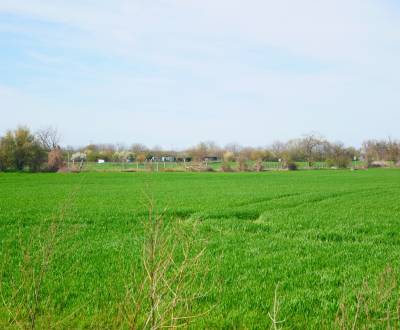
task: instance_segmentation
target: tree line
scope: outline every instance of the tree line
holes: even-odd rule
[[[7,131],[5,135],[0,138],[0,171],[11,170],[19,171],[28,170],[32,172],[43,171],[56,171],[62,167],[64,163],[64,158],[63,151],[59,144],[60,140],[60,136],[56,130],[52,128],[48,128],[40,130],[34,134],[27,127],[18,127],[17,129]]]
[[[345,168],[350,167],[353,161],[362,161],[368,166],[384,166],[390,162],[400,165],[400,141],[391,139],[369,140],[363,142],[361,148],[346,146],[340,142],[332,142],[317,134],[307,134],[299,138],[286,141],[277,141],[266,147],[245,147],[234,143],[221,147],[213,142],[202,142],[195,146],[184,150],[164,150],[160,147],[150,148],[142,144],[134,144],[129,147],[118,144],[91,144],[84,147],[75,148],[71,147],[61,147],[60,143],[61,139],[58,131],[50,127],[33,132],[28,127],[20,127],[8,131],[0,139],[0,171],[56,171],[65,166],[66,161],[85,161],[94,162],[100,160],[107,162],[148,162],[159,161],[204,162],[215,160],[220,161],[226,166],[233,162],[237,163],[241,169],[245,170],[248,160],[259,164],[266,161],[282,163],[282,167],[288,168],[295,167],[296,162],[306,162],[311,168],[315,162],[325,162],[328,167]]]

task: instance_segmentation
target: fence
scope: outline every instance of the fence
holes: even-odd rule
[[[216,171],[220,170],[223,163],[220,161],[206,162],[157,162],[148,161],[144,162],[107,162],[103,163],[91,162],[85,162],[82,170],[85,171],[159,171],[189,171],[209,167]],[[306,170],[307,169],[328,169],[329,167],[326,162],[315,162],[310,165],[306,162],[296,162],[298,169]],[[284,166],[282,162],[272,161],[266,161],[262,163],[265,170],[283,170]],[[367,166],[363,161],[353,161],[351,166],[357,168]],[[252,161],[248,161],[247,164],[248,168],[253,168],[257,162]],[[229,164],[233,170],[239,166],[237,162],[230,162]],[[72,162],[69,162],[69,167],[73,166]],[[80,164],[75,163],[75,167]]]

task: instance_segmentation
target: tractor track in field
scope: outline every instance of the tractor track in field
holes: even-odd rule
[[[297,196],[302,195],[302,193],[296,193],[292,194],[285,194],[270,198],[260,198],[247,202],[243,202],[236,204],[232,205],[235,207],[242,207],[246,206],[255,205],[267,202],[270,202],[287,198]]]
[[[390,193],[397,193],[399,189],[396,187],[392,187],[389,189],[385,187],[378,187],[380,188],[368,189],[360,189],[348,191],[334,192],[321,197],[321,192],[309,193],[299,193],[285,194],[269,198],[261,198],[247,202],[240,202],[231,206],[229,211],[222,213],[221,210],[209,211],[186,210],[172,209],[167,212],[168,215],[180,218],[185,220],[196,219],[206,220],[207,219],[224,219],[233,218],[254,220],[258,218],[264,213],[271,210],[267,204],[287,200],[297,196],[305,196],[305,199],[299,200],[294,200],[289,204],[273,205],[274,208],[279,207],[282,211],[314,204],[324,203],[330,200],[345,198],[349,196],[358,194],[370,197]],[[147,214],[144,210],[141,215],[145,216]]]
[[[197,215],[204,219],[219,219],[225,219],[233,217],[240,219],[246,219],[253,220],[258,218],[265,212],[269,210],[268,208],[258,212],[255,210],[246,210],[246,207],[261,205],[265,203],[282,200],[297,196],[306,195],[303,193],[296,193],[294,194],[287,194],[272,198],[261,199],[247,203],[240,203],[236,209],[233,205],[232,211],[225,214],[209,213],[194,212],[189,218]],[[307,193],[307,200],[292,203],[289,205],[282,206],[282,210],[286,210],[304,206],[318,203],[322,203],[331,200],[343,198],[352,195],[361,194],[369,196],[377,196],[392,191],[397,193],[398,189],[394,187],[391,189],[381,188],[377,188],[365,190],[365,189],[352,190],[352,191],[337,192],[324,196],[319,196],[312,193]]]

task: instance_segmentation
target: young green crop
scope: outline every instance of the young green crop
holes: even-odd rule
[[[52,251],[52,262],[43,281],[41,306],[38,310],[37,325],[54,324],[61,328],[111,328],[115,326],[125,294],[125,283],[133,268],[141,266],[142,223],[149,215],[145,195],[151,195],[159,212],[166,208],[165,216],[170,222],[180,218],[188,227],[196,225],[197,242],[207,242],[202,260],[208,268],[204,296],[193,302],[192,315],[207,313],[190,325],[195,328],[265,328],[271,325],[270,316],[276,288],[279,301],[279,326],[292,329],[334,327],[342,301],[355,302],[356,294],[367,280],[373,289],[376,281],[389,265],[396,271],[400,260],[400,170],[376,170],[363,171],[317,171],[242,173],[93,173],[67,174],[0,174],[0,253],[2,264],[0,315],[0,328],[13,323],[5,303],[19,297],[12,297],[12,279],[20,279],[21,259],[24,254],[20,246],[29,246],[29,239],[46,241],[44,233],[56,219],[58,226],[56,245]],[[350,315],[356,315],[356,302],[350,308]],[[67,207],[61,218],[60,210],[66,203]]]

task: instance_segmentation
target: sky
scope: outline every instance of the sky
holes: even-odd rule
[[[222,145],[233,142],[244,145],[263,146],[278,140],[286,140],[311,132],[318,132],[331,140],[357,146],[367,138],[400,138],[400,5],[397,0],[101,0],[0,0],[0,135],[20,124],[35,130],[52,125],[60,131],[63,145],[81,146],[90,143],[143,143],[149,146],[158,145],[165,148],[184,148],[202,141],[214,141]]]

